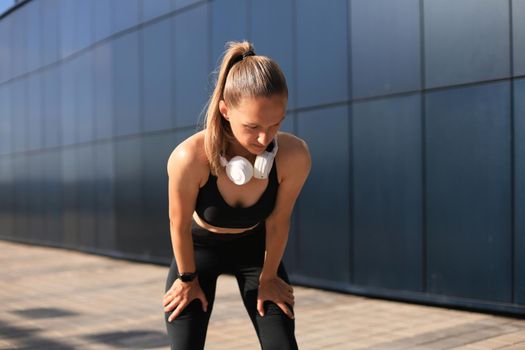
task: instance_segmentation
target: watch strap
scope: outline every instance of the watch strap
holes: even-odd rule
[[[189,273],[191,272],[185,272],[181,273],[178,273],[177,278],[180,278],[182,282],[190,282],[194,280],[197,275],[197,273],[195,272]]]

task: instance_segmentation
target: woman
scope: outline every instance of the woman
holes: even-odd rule
[[[309,172],[311,161],[307,146],[304,141],[290,134],[277,132],[285,116],[288,93],[285,77],[276,63],[267,57],[256,55],[250,42],[230,42],[223,57],[216,86],[208,104],[205,129],[193,135],[178,145],[169,157],[167,168],[169,179],[169,211],[171,238],[174,255],[166,283],[166,293],[163,300],[167,330],[173,349],[204,349],[207,328],[213,305],[217,277],[224,272],[236,276],[244,303],[263,349],[297,349],[294,332],[293,291],[281,260],[287,243],[292,209]]]

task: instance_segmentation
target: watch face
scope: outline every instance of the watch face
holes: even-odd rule
[[[180,276],[181,281],[185,282],[189,282],[193,280],[195,278],[195,274],[193,273],[185,273],[181,275]]]

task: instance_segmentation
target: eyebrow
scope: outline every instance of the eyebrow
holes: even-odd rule
[[[259,124],[253,123],[245,123],[245,125],[250,126],[259,126]],[[283,117],[279,122],[272,125],[271,126],[277,125],[281,123],[285,118],[285,116],[283,116]]]

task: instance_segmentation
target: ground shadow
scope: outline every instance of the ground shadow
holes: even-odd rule
[[[35,319],[54,318],[72,316],[78,315],[78,313],[73,312],[62,309],[56,308],[28,308],[30,309],[15,310],[10,312],[12,313],[25,318]]]
[[[116,347],[119,347],[127,349],[144,349],[168,346],[169,344],[166,334],[161,332],[145,330],[135,330],[133,331],[100,333],[84,337],[87,339]]]
[[[74,350],[75,348],[69,345],[64,344],[58,341],[47,339],[36,334],[42,330],[38,328],[14,326],[0,319],[0,338],[9,342],[11,341],[17,346],[14,348],[21,350],[37,349],[62,350]]]

